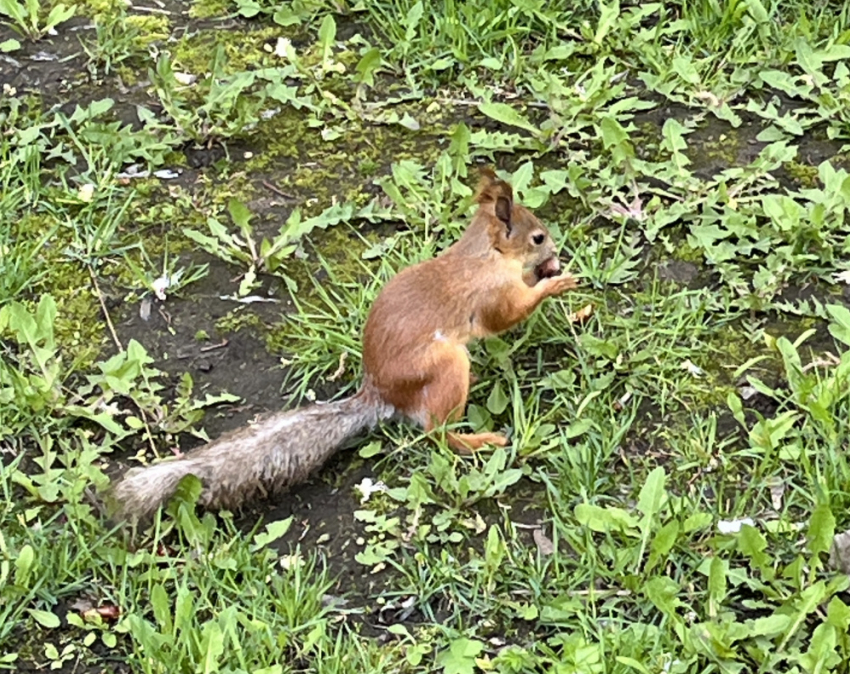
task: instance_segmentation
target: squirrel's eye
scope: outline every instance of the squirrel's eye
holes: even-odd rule
[[[544,242],[545,238],[544,234],[540,233],[539,234],[535,234],[532,238],[534,244],[536,245],[540,245]]]

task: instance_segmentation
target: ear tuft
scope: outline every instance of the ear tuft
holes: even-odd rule
[[[496,217],[504,223],[509,235],[511,230],[511,214],[513,206],[513,194],[511,185],[499,178],[491,168],[483,166],[480,170],[481,177],[475,199],[480,205],[493,203]]]

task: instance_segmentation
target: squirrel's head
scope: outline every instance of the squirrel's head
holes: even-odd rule
[[[521,261],[523,265],[525,282],[532,285],[544,278],[555,276],[561,271],[557,248],[548,230],[528,209],[514,202],[512,188],[510,184],[498,178],[490,168],[481,168],[481,179],[475,196],[480,208],[477,215],[487,217],[487,227],[492,247],[504,255]]]

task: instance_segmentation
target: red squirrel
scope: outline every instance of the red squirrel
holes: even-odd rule
[[[498,334],[525,320],[543,300],[576,287],[575,277],[561,272],[557,249],[548,231],[530,211],[514,201],[512,186],[484,168],[476,195],[478,207],[462,237],[440,255],[402,270],[382,288],[367,318],[363,336],[363,383],[356,394],[346,399],[271,414],[249,426],[226,434],[180,458],[130,471],[111,488],[111,499],[120,517],[137,520],[149,517],[173,495],[181,479],[189,473],[198,477],[203,485],[199,503],[208,509],[235,508],[256,497],[273,495],[302,481],[325,463],[347,440],[390,419],[406,419],[419,425],[434,438],[449,423],[457,423],[465,412],[471,377],[467,342]],[[487,445],[506,446],[508,438],[498,433],[446,433],[447,444],[459,453],[468,453]]]

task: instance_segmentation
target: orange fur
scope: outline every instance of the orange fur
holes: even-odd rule
[[[575,280],[568,275],[542,279],[533,278],[535,269],[556,257],[556,249],[547,231],[529,210],[513,202],[511,186],[485,169],[476,196],[479,207],[462,238],[441,255],[403,270],[386,285],[374,304],[364,330],[363,359],[366,386],[405,416],[423,426],[429,433],[448,422],[458,422],[465,410],[471,377],[470,365],[465,346],[470,340],[498,334],[525,320],[544,299],[575,287]],[[447,442],[458,451],[474,450],[485,444],[506,445],[507,439],[496,434],[463,435],[449,432]]]

